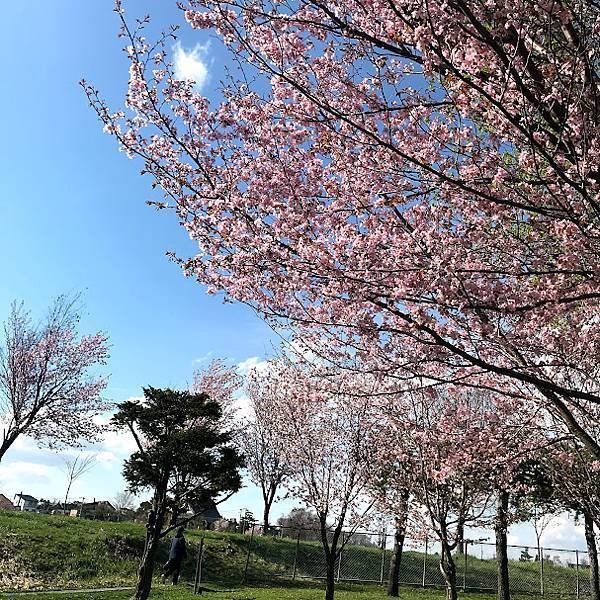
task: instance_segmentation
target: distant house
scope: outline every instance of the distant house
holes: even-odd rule
[[[117,512],[114,506],[108,501],[98,501],[94,500],[93,502],[84,503],[77,506],[74,516],[93,519],[98,518],[102,519],[109,518]]]
[[[68,515],[72,509],[76,507],[76,503],[72,503],[70,502],[65,505],[64,502],[52,501],[46,499],[42,499],[38,501],[37,510],[38,513],[52,515]]]
[[[95,502],[95,506],[94,510],[96,514],[108,515],[112,515],[118,512],[114,505],[110,501],[101,501]]]
[[[37,509],[37,513],[38,512],[42,514],[50,514],[51,510],[51,507],[52,503],[48,500],[44,499],[40,499],[38,503]]]
[[[193,513],[199,513],[195,520],[195,521],[199,523],[204,523],[208,528],[217,521],[223,518],[222,517],[218,510],[216,505],[212,501],[210,505],[202,510],[202,506],[192,506]]]
[[[48,514],[67,516],[71,514],[73,510],[77,510],[78,504],[76,503],[69,503],[65,504],[61,502],[57,502],[59,503],[54,503],[50,505],[50,513]]]
[[[16,510],[15,506],[7,497],[2,494],[0,494],[0,510]]]
[[[132,521],[135,521],[136,515],[136,511],[126,507],[124,507],[117,510],[120,520]]]
[[[16,505],[17,509],[26,512],[37,512],[38,504],[38,500],[30,495],[21,493],[16,495],[15,497],[17,501]]]

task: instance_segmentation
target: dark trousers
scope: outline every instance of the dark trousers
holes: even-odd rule
[[[166,577],[172,576],[172,581],[173,585],[177,585],[179,577],[182,563],[182,559],[169,559],[163,568],[163,578],[168,578]]]

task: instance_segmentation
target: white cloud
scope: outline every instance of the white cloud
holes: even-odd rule
[[[0,465],[0,492],[11,498],[14,494],[22,491],[33,495],[38,498],[60,498],[64,493],[65,475],[61,468],[65,457],[83,454],[96,456],[96,465],[89,475],[76,484],[72,492],[75,497],[80,497],[108,499],[125,486],[121,473],[123,460],[127,458],[137,449],[134,439],[128,431],[117,431],[109,424],[114,413],[110,412],[95,417],[94,422],[99,426],[101,434],[99,441],[90,445],[85,443],[79,448],[61,448],[53,450],[42,445],[28,436],[19,436]],[[127,400],[143,400],[139,397],[131,397]]]
[[[250,401],[248,397],[243,393],[235,399],[233,406],[236,412],[238,418],[248,418],[251,416]]]
[[[115,463],[119,462],[119,458],[113,452],[107,451],[100,451],[95,456],[97,462],[107,468],[112,469]]]
[[[11,500],[15,494],[22,492],[36,495],[40,497],[48,487],[52,485],[59,476],[57,469],[44,464],[22,461],[15,461],[0,466],[0,491]]]
[[[256,356],[254,356],[237,363],[236,367],[238,372],[241,376],[246,377],[253,371],[257,371],[259,373],[263,373],[269,368],[269,362]],[[251,416],[250,405],[250,401],[244,390],[238,390],[234,404],[238,417],[246,418]]]
[[[291,342],[290,341],[289,346],[292,352],[292,357],[294,354],[298,357],[303,359],[309,363],[314,364],[318,364],[323,362],[318,355],[313,352],[308,346],[304,344],[302,340],[295,340]]]
[[[11,447],[12,450],[31,451],[38,451],[39,446],[32,438],[25,435],[19,435]]]
[[[237,369],[240,374],[244,376],[248,375],[252,370],[264,371],[268,366],[268,361],[262,359],[256,356],[250,357],[245,360],[238,363],[237,365]]]
[[[0,466],[0,479],[8,479],[18,477],[47,477],[52,470],[52,468],[44,464],[21,461],[17,461],[4,465]]]
[[[582,524],[576,524],[572,516],[567,513],[562,513],[547,526],[542,538],[543,546],[563,548],[585,547],[585,539]]]
[[[135,441],[129,431],[121,430],[107,430],[104,434],[102,439],[100,452],[106,452],[124,458],[128,458],[137,448]]]
[[[180,41],[173,46],[174,54],[174,63],[175,77],[180,80],[190,80],[194,81],[196,90],[200,91],[207,81],[209,73],[206,58],[208,48],[208,44],[196,44],[190,51],[181,46]]]
[[[202,365],[209,362],[209,360],[213,357],[213,353],[214,352],[210,351],[201,356],[196,358],[192,361],[194,365]]]
[[[115,429],[111,424],[111,420],[114,413],[105,413],[94,418],[95,423],[102,429],[101,440],[91,448],[91,451],[96,452],[98,461],[105,463],[114,462],[119,459],[128,458],[137,448],[133,437],[129,431],[124,429],[120,430]],[[127,401],[144,401],[143,397],[136,396],[127,398]]]

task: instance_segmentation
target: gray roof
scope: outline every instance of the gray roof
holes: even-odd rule
[[[20,498],[25,501],[32,502],[38,502],[38,500],[32,496],[27,494],[17,494],[16,497]]]
[[[211,523],[221,519],[221,516],[215,504],[213,504],[205,509],[199,514],[197,518],[206,522]],[[200,510],[200,507],[193,507],[195,513]]]

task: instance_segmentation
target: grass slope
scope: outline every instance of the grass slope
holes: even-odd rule
[[[37,589],[102,587],[131,584],[135,579],[138,559],[143,549],[144,527],[139,524],[106,522],[12,512],[0,512],[0,591]],[[319,542],[301,542],[288,538],[265,538],[258,536],[252,542],[247,581],[285,586],[295,576],[294,587],[307,578],[323,577],[322,551]],[[206,532],[203,580],[233,587],[241,585],[248,555],[249,536]],[[382,571],[386,576],[390,556],[388,551],[383,557],[381,549],[349,546],[344,551],[339,571],[340,581],[365,580],[380,582]],[[495,562],[468,556],[466,579],[463,559],[457,561],[458,583],[470,589],[484,590],[493,588],[495,580]],[[403,555],[401,577],[403,582],[416,583],[421,581],[424,569],[428,584],[444,585],[434,556],[425,557],[422,553],[407,551]],[[539,563],[510,562],[511,586],[514,592],[538,593],[539,589]],[[575,570],[547,563],[545,571],[545,593],[550,594],[575,593]],[[201,532],[190,530],[187,534],[191,558],[186,561],[183,578],[189,580],[193,577],[194,559]],[[580,572],[580,594],[585,595],[589,589],[586,573]],[[169,542],[165,540],[159,556],[159,564],[165,561]]]
[[[105,587],[131,584],[135,579],[138,561],[143,549],[144,537],[144,525],[132,523],[115,523],[27,513],[0,511],[0,591],[87,587]],[[249,536],[206,532],[204,577],[208,580],[229,583],[239,583],[244,574]],[[254,556],[249,571],[261,579],[277,575],[282,569],[278,563],[280,552],[275,552],[272,561],[264,556]],[[190,557],[185,564],[183,579],[193,578],[195,552],[202,532],[191,530],[186,534]],[[158,558],[159,565],[166,562],[170,540],[164,540]]]

